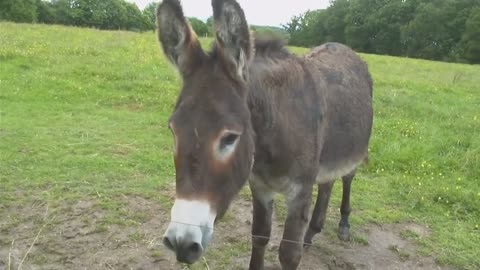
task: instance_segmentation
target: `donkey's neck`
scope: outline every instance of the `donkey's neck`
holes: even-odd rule
[[[262,175],[266,178],[288,176],[291,166],[303,166],[304,161],[319,160],[319,147],[322,129],[321,123],[326,109],[324,87],[321,74],[315,73],[316,69],[308,59],[298,57],[290,53],[284,48],[275,43],[266,43],[259,51],[257,43],[257,51],[249,70],[249,87],[248,104],[251,114],[251,123],[256,135],[255,142],[255,162],[253,170],[254,174]],[[314,150],[305,153],[304,149],[309,147]],[[304,145],[303,149],[297,145]]]
[[[287,54],[283,53],[270,57],[266,57],[262,55],[256,56],[250,68],[250,73],[248,86],[249,90],[248,99],[248,105],[250,109],[252,117],[252,124],[256,132],[272,129],[281,128],[281,121],[285,121],[285,114],[289,112],[287,106],[291,103],[292,95],[296,95],[299,93],[298,89],[304,85],[305,81],[304,63],[302,59],[288,53]]]
[[[298,154],[295,149],[295,140],[299,138],[293,135],[299,132],[298,127],[315,127],[314,119],[308,115],[314,115],[307,111],[319,97],[312,87],[315,83],[312,79],[304,60],[292,55],[279,54],[280,56],[272,57],[256,56],[250,68],[248,104],[251,115],[251,123],[256,135],[255,144],[255,156],[254,173],[268,177],[284,176]]]

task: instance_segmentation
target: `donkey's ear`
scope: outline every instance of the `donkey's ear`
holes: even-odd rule
[[[233,75],[238,76],[246,81],[248,64],[253,54],[253,46],[250,37],[249,30],[243,10],[235,0],[212,0],[213,14],[216,39],[216,48],[223,59],[226,63],[228,68],[232,71]]]
[[[194,32],[184,16],[182,8],[179,0],[165,0],[157,7],[157,16],[158,36],[164,52],[168,58],[179,70],[182,75],[188,74],[190,72],[200,63],[204,55],[199,42]]]

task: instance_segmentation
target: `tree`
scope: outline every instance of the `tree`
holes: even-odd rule
[[[346,26],[345,19],[349,9],[350,4],[350,0],[337,0],[331,2],[331,5],[327,9],[327,14],[324,23],[323,23],[326,33],[325,41],[333,41],[341,43],[345,43],[345,28]]]
[[[50,2],[46,2],[41,0],[37,0],[37,21],[40,23],[53,24],[57,22],[58,20],[57,16],[57,12],[54,5]]]
[[[406,52],[407,56],[414,57],[438,60],[443,60],[448,55],[453,44],[448,32],[447,22],[449,18],[446,16],[445,7],[437,5],[433,3],[426,3],[420,5],[417,9],[414,19],[404,28],[403,37],[406,44]]]
[[[70,2],[71,8],[70,12],[72,24],[79,26],[88,26],[92,27],[101,28],[107,18],[106,1],[86,0],[73,0]]]
[[[345,28],[345,37],[346,43],[350,45],[353,48],[360,51],[374,54],[378,28],[379,23],[376,22],[377,14],[378,10],[387,5],[389,0],[351,0],[348,12],[345,18],[346,27]],[[390,0],[391,1],[402,1],[400,0]]]
[[[5,20],[17,22],[34,23],[37,19],[36,10],[37,12],[37,5],[36,0],[0,0],[0,20]]]
[[[462,39],[463,35],[466,30],[466,25],[470,15],[472,11],[476,9],[475,7],[480,8],[480,0],[456,0],[454,1],[447,1],[447,15],[450,20],[446,23],[450,38],[453,44],[450,50],[447,60],[452,61],[459,61],[462,57],[463,50],[462,45]]]
[[[214,36],[213,21],[213,17],[211,16],[207,19],[206,24],[208,31],[208,35],[210,36]]]
[[[62,24],[67,25],[73,25],[73,20],[72,22],[70,11],[71,13],[71,0],[54,0],[50,3],[54,9],[56,13],[56,20],[54,23]]]
[[[478,7],[471,11],[470,15],[466,22],[465,31],[462,37],[463,57],[471,63],[480,64],[480,8]]]
[[[313,46],[321,43],[325,41],[326,32],[323,23],[327,14],[325,10],[316,10],[312,11],[308,11],[298,16],[294,16],[288,24],[282,26],[290,37],[290,44],[300,46]]]
[[[103,26],[101,27],[104,29],[126,29],[127,21],[128,20],[127,15],[127,11],[126,7],[123,3],[123,1],[112,0],[108,0],[106,4],[106,9],[108,10],[107,14],[108,14],[107,18]]]
[[[290,36],[290,41],[293,41],[292,35],[296,34],[297,32],[302,31],[300,24],[300,16],[293,16],[291,20],[284,25],[281,25]]]
[[[415,13],[415,5],[410,1],[394,0],[396,1],[390,1],[382,6],[375,12],[369,15],[368,22],[372,28],[373,42],[371,45],[372,51],[379,54],[397,55],[402,55],[405,53],[406,47],[402,39],[401,34],[402,26],[408,24],[408,22],[412,20]]]
[[[192,17],[188,18],[190,24],[197,35],[203,37],[203,36],[207,36],[209,33],[209,31],[207,25],[202,21],[196,18]]]
[[[129,30],[140,31],[145,30],[147,27],[147,18],[143,16],[142,12],[141,12],[136,4],[123,1],[122,0],[122,4],[125,6],[127,19],[126,24],[123,29]]]
[[[142,12],[143,14],[146,18],[148,22],[148,28],[153,30],[154,28],[155,30],[156,20],[156,11],[158,4],[157,2],[151,2],[146,6]]]
[[[290,44],[302,46],[314,46],[324,42],[333,41],[347,44],[354,49],[362,52],[395,55],[404,55],[435,60],[456,61],[461,59],[467,43],[462,41],[464,36],[466,21],[473,7],[480,7],[480,0],[332,0],[329,7],[324,10],[309,11],[303,14],[293,17],[290,22],[283,26],[290,36]]]

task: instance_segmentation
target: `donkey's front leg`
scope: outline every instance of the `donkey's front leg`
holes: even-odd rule
[[[253,211],[252,234],[252,250],[249,268],[251,270],[260,270],[264,268],[264,256],[267,244],[268,244],[271,232],[272,219],[274,192],[258,187],[251,184],[250,186],[252,191],[253,201]]]
[[[284,228],[283,236],[279,251],[279,259],[283,270],[296,270],[301,260],[303,249],[303,238],[308,224],[309,216],[309,209],[311,201],[312,190],[313,186],[308,184],[304,185],[298,191],[293,194],[289,194],[286,196],[288,212]]]

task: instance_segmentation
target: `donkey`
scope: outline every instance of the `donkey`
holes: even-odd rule
[[[339,238],[345,240],[349,239],[350,188],[356,169],[367,157],[372,125],[372,81],[366,65],[352,50],[341,44],[329,43],[314,49],[304,57],[298,57],[288,52],[281,41],[273,39],[259,39],[252,41],[243,10],[235,0],[212,0],[215,35],[215,42],[209,54],[204,52],[194,32],[186,21],[179,0],[164,0],[157,9],[157,21],[160,44],[166,56],[177,69],[184,83],[169,122],[175,143],[174,160],[176,172],[176,198],[171,211],[171,220],[163,238],[163,244],[174,252],[178,261],[191,264],[200,258],[212,237],[215,222],[223,216],[232,200],[248,180],[253,199],[252,247],[249,269],[263,269],[264,255],[271,231],[274,194],[279,192],[285,196],[288,210],[279,251],[279,260],[283,270],[297,269],[303,252],[303,243],[311,243],[314,235],[322,230],[334,179],[343,177],[343,192]],[[318,184],[318,195],[310,223],[309,212],[314,184]]]

